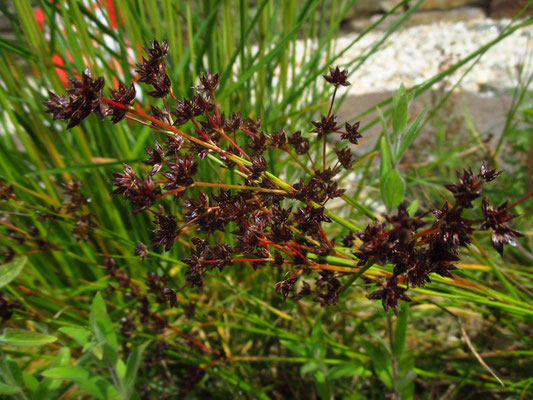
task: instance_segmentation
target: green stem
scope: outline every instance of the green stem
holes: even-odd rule
[[[243,190],[250,190],[260,192],[269,193],[273,193],[283,195],[287,195],[287,191],[283,190],[272,189],[260,188],[262,187],[247,186],[227,184],[216,183],[204,182],[196,182],[191,186],[204,187],[214,187],[234,189]]]
[[[347,289],[363,274],[369,269],[373,266],[374,262],[370,261],[361,268],[358,272],[351,276],[348,280],[342,287],[340,291],[339,296]]]
[[[389,312],[387,315],[387,319],[389,343],[391,351],[390,352],[391,367],[392,373],[392,379],[393,389],[395,394],[395,398],[401,399],[400,394],[398,390],[398,370],[397,361],[394,349],[395,347],[393,326],[391,313]]]

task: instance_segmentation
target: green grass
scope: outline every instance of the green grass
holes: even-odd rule
[[[167,253],[155,247],[143,262],[133,255],[135,242],[149,243],[153,226],[147,214],[130,215],[130,206],[113,195],[111,177],[125,161],[141,171],[145,150],[158,138],[151,129],[128,122],[115,125],[92,117],[70,131],[44,113],[46,91],[65,92],[52,57],[58,54],[69,77],[89,66],[94,75],[104,75],[106,82],[129,81],[142,52],[151,39],[169,40],[168,70],[177,98],[190,96],[199,75],[209,70],[223,73],[217,99],[225,113],[240,110],[246,117],[261,118],[267,133],[282,127],[288,132],[310,131],[309,120],[327,109],[331,93],[320,76],[342,55],[333,45],[345,12],[355,1],[329,0],[280,1],[260,0],[253,6],[244,0],[148,1],[112,2],[123,14],[115,30],[104,7],[102,19],[75,0],[55,6],[46,1],[35,2],[43,9],[48,36],[44,36],[34,18],[29,0],[19,0],[11,8],[2,3],[0,10],[11,21],[14,37],[0,40],[1,179],[14,187],[18,200],[0,203],[23,232],[33,224],[42,236],[59,247],[30,254],[22,273],[2,290],[11,301],[17,299],[27,308],[2,325],[55,335],[59,340],[36,351],[5,346],[2,357],[3,383],[23,388],[18,398],[93,398],[87,383],[71,379],[59,380],[41,376],[49,368],[75,364],[118,386],[113,363],[98,359],[98,349],[87,350],[59,328],[75,327],[97,333],[90,325],[91,304],[97,291],[103,293],[114,331],[119,334],[118,321],[139,305],[120,293],[104,294],[110,280],[104,269],[104,257],[112,257],[144,292],[146,272],[168,273],[175,290],[185,285],[183,260],[190,252],[186,239]],[[165,334],[167,359],[149,363],[162,336],[137,326],[131,339],[119,335],[118,355],[125,361],[133,348],[151,339],[136,381],[137,394],[146,386],[154,393],[172,395],[184,388],[191,366],[208,367],[189,398],[307,398],[315,394],[323,398],[382,398],[386,390],[402,394],[403,398],[429,398],[429,392],[459,398],[527,398],[531,384],[531,322],[533,318],[531,259],[533,249],[530,200],[516,207],[516,228],[525,234],[518,249],[507,248],[503,259],[489,247],[489,234],[480,234],[463,257],[457,280],[435,277],[425,287],[409,291],[414,303],[402,306],[398,318],[385,313],[379,304],[364,297],[391,268],[375,266],[343,280],[347,283],[336,306],[324,309],[311,300],[284,302],[273,286],[288,277],[286,270],[265,268],[256,270],[243,263],[209,274],[204,291],[180,290],[176,307],[162,311],[172,327]],[[439,206],[445,193],[441,185],[454,180],[454,171],[470,165],[477,168],[479,158],[513,172],[494,183],[489,195],[497,201],[514,201],[531,191],[531,172],[523,164],[532,158],[530,77],[521,75],[503,135],[495,148],[486,149],[464,119],[460,120],[468,140],[464,148],[455,142],[434,143],[422,149],[435,160],[413,168],[398,167],[406,185],[405,202],[417,201],[422,212]],[[333,236],[366,227],[381,204],[379,164],[382,149],[378,146],[357,159],[357,185],[352,185],[348,174],[342,182],[348,189],[343,209],[331,211]],[[34,218],[64,200],[63,184],[73,178],[82,181],[82,193],[93,200],[83,209],[94,214],[97,229],[87,242],[75,240],[72,217],[54,224]],[[464,65],[472,65],[498,42],[533,22],[532,18],[512,21],[495,39],[426,82],[407,91],[418,97]],[[271,174],[295,182],[304,172],[292,158],[270,153]],[[383,39],[345,66],[351,73],[388,41],[417,7],[412,7],[383,33]],[[199,181],[241,182],[208,157],[198,174]],[[433,125],[436,132],[445,128],[448,115],[442,115],[451,87],[427,111],[423,124]],[[298,39],[314,39],[314,49],[307,48],[302,59],[296,59],[295,46]],[[24,253],[32,244],[14,246],[3,226],[0,243]],[[388,125],[393,114],[392,98],[379,104]],[[389,17],[388,13],[341,51],[346,54],[355,43]],[[329,257],[328,264],[353,269],[350,259]],[[196,306],[196,317],[188,320],[183,308],[192,301]],[[502,386],[477,359],[475,351],[506,385]],[[468,159],[457,154],[474,148]],[[421,151],[416,141],[408,153]],[[350,90],[339,91],[341,102]],[[351,252],[339,246],[339,251],[349,257]],[[375,111],[369,108],[353,120]],[[165,205],[175,212],[180,211],[169,202]],[[380,121],[377,117],[361,133]],[[216,360],[222,349],[227,358]],[[272,83],[276,69],[279,84]]]

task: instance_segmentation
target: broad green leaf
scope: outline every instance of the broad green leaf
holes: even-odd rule
[[[311,332],[311,338],[314,340],[320,340],[323,338],[324,334],[322,327],[322,324],[320,318],[318,318],[314,321],[314,325]]]
[[[39,386],[39,382],[36,377],[36,376],[31,373],[29,373],[25,371],[23,371],[23,378],[25,391],[34,392],[36,391]]]
[[[84,347],[83,352],[90,350],[93,355],[99,360],[103,360],[103,353],[104,355],[103,347],[103,343],[89,343]]]
[[[11,359],[7,359],[5,358],[3,360],[7,362],[2,366],[7,368],[11,374],[15,382],[11,381],[9,383],[18,385],[19,387],[23,387],[24,385],[23,371],[22,370],[17,362]],[[5,356],[3,353],[0,353],[0,363]]]
[[[44,378],[39,384],[37,388],[32,394],[32,400],[39,400],[43,399],[50,398],[52,392],[60,388],[62,383],[60,380],[56,379],[48,378]],[[69,365],[70,357],[70,347],[62,347],[58,352],[51,365],[51,368],[60,367],[64,367]]]
[[[21,391],[21,390],[18,386],[5,384],[0,382],[0,394],[7,395],[12,395],[17,393]]]
[[[314,372],[314,376],[316,388],[319,396],[322,399],[330,399],[331,397],[329,393],[328,387],[325,374],[323,370],[319,369]]]
[[[36,332],[17,330],[6,328],[3,333],[0,337],[0,344],[5,345],[21,347],[25,347],[38,346],[46,344],[51,343],[58,339],[54,336],[48,335]]]
[[[75,381],[89,379],[92,374],[89,370],[80,366],[71,365],[69,366],[64,366],[51,368],[43,372],[42,375],[49,378],[74,380]]]
[[[392,373],[390,360],[387,356],[386,350],[379,347],[365,340],[361,340],[361,344],[371,357],[373,366],[376,373],[380,379],[387,388],[392,389],[393,387]]]
[[[392,115],[393,135],[396,139],[400,133],[402,133],[406,126],[408,117],[409,96],[405,94],[405,89],[402,83],[399,91],[393,98],[393,110]]]
[[[118,360],[119,354],[118,356],[118,351],[109,344],[107,343],[103,343],[102,350],[103,348],[103,359],[106,364],[110,366],[115,366]]]
[[[105,304],[100,292],[98,292],[93,299],[90,316],[90,326],[99,342],[107,342],[115,352],[118,352],[118,343],[111,320],[107,312]]]
[[[427,111],[426,109],[421,112],[409,127],[406,133],[402,137],[401,139],[397,156],[398,162],[402,157],[405,152],[411,145],[417,137],[422,130],[418,128]]]
[[[312,372],[320,368],[323,365],[320,363],[315,361],[311,361],[302,365],[300,369],[300,375],[303,377],[308,373]]]
[[[326,354],[326,349],[323,343],[324,342],[315,342],[312,349],[312,357],[317,360],[321,360],[325,358]]]
[[[69,364],[71,352],[69,347],[62,347],[58,352],[53,362],[52,361],[52,366],[64,366]]]
[[[392,169],[395,165],[395,157],[394,150],[391,139],[389,130],[388,129],[385,118],[380,109],[377,108],[380,120],[382,124],[383,132],[380,143],[381,151],[382,163],[380,169],[380,174],[386,173]]]
[[[418,208],[418,201],[416,198],[409,206],[407,209],[409,216],[414,216]]]
[[[106,400],[121,400],[123,399],[120,395],[115,387],[110,383],[101,377],[94,377],[87,380],[80,380],[76,383],[84,390],[91,395],[99,399]]]
[[[18,258],[7,264],[0,266],[0,288],[5,286],[18,276],[24,267],[27,261],[27,256],[23,256]]]
[[[390,147],[387,144],[386,138],[382,137],[380,142],[381,148],[381,153],[380,176],[380,188],[383,193],[385,186],[386,182],[390,175],[392,168],[392,160],[390,151]],[[382,197],[383,199],[383,194]]]
[[[125,377],[126,373],[126,365],[123,360],[119,358],[116,363],[115,367],[118,375],[121,381],[123,381]]]
[[[372,324],[365,324],[365,328],[366,328],[371,337],[373,337],[390,358],[391,356],[392,358],[393,352],[388,341],[385,340],[374,328]]]
[[[397,389],[401,394],[402,400],[404,399],[409,400],[413,398],[414,390],[414,379],[416,378],[416,374],[414,371],[414,358],[412,352],[405,352],[401,358],[398,363],[398,370]]]
[[[414,367],[414,359],[413,352],[411,351],[404,351],[402,355],[403,356],[398,359],[398,370],[399,374],[403,374],[405,375],[413,371]]]
[[[67,380],[71,380],[75,382],[84,390],[91,395],[99,399],[121,399],[116,389],[107,381],[101,377],[96,375],[87,369],[79,366],[67,366],[65,367],[58,367],[49,369],[43,372],[42,375],[49,378]]]
[[[62,327],[58,329],[58,330],[63,333],[75,340],[76,342],[82,346],[85,346],[90,340],[90,333],[86,328],[72,327]]]
[[[298,355],[299,356],[303,357],[307,357],[308,353],[307,351],[307,347],[301,343],[290,340],[283,340],[284,339],[280,340],[281,344]]]
[[[126,365],[126,371],[124,379],[124,384],[129,394],[134,388],[135,382],[137,375],[138,369],[144,352],[150,341],[148,341],[137,347],[133,350],[128,357]]]
[[[327,375],[328,379],[335,379],[347,377],[361,376],[364,374],[365,370],[361,363],[355,362],[347,362],[330,368]]]
[[[406,185],[404,180],[399,173],[397,169],[391,170],[391,172],[387,179],[386,179],[382,189],[382,198],[388,209],[390,210],[398,206],[402,201],[405,193]]]
[[[405,303],[401,303],[400,310],[396,319],[394,347],[394,353],[397,359],[400,359],[402,355],[405,348],[408,318],[409,312],[409,306]]]
[[[399,387],[401,395],[401,400],[412,400],[414,397],[414,379],[416,378],[416,374],[414,371],[410,371],[410,372],[400,377],[400,382]]]

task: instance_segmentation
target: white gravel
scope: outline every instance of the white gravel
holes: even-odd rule
[[[420,84],[497,37],[509,21],[483,18],[466,22],[442,22],[405,28],[392,34],[382,46],[381,50],[369,57],[361,67],[350,76],[351,87],[350,94],[361,94],[393,90],[397,90],[402,82],[407,88]],[[500,42],[488,51],[461,82],[459,88],[464,90],[475,91],[516,86],[517,73],[516,68],[521,63],[525,65],[525,73],[533,73],[532,61],[533,45],[531,38],[533,31],[533,26],[528,26],[517,31]],[[334,64],[347,67],[355,57],[360,55],[383,37],[384,32],[374,31],[365,36]],[[356,37],[355,33],[336,39],[336,52],[342,51]],[[448,78],[448,83],[455,84],[471,64],[467,64]],[[303,52],[304,43],[300,42],[298,46]],[[325,57],[322,62],[327,63]]]
[[[484,44],[496,38],[508,21],[496,21],[488,19],[474,21],[451,23],[450,21],[411,27],[393,34],[380,52],[371,56],[350,79],[353,85],[351,89],[353,94],[358,94],[388,90],[396,90],[401,83],[408,87],[420,84],[462,58],[470,54]],[[460,89],[478,92],[484,86],[499,88],[515,86],[516,75],[516,67],[525,61],[527,72],[533,72],[530,60],[533,50],[532,36],[533,26],[529,26],[514,33],[500,42],[488,51],[460,83]],[[383,33],[372,32],[353,47],[350,53],[357,54],[382,37]],[[455,84],[469,66],[465,66],[450,76],[449,83]],[[342,37],[337,40],[337,50],[344,47],[354,38]],[[342,57],[339,64],[346,64],[350,61],[348,57]]]

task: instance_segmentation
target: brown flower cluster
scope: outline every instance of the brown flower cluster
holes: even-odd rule
[[[429,274],[434,273],[444,277],[452,277],[451,271],[456,269],[455,263],[459,260],[459,248],[468,246],[474,231],[492,229],[492,244],[501,255],[505,244],[516,245],[514,237],[523,236],[509,227],[508,222],[517,215],[509,214],[506,202],[497,208],[490,205],[488,199],[484,197],[482,203],[483,216],[481,225],[475,226],[479,221],[465,218],[462,214],[465,209],[473,207],[472,201],[480,197],[483,184],[492,181],[501,173],[489,168],[484,163],[477,175],[470,168],[457,173],[459,184],[444,185],[453,195],[455,200],[454,204],[446,202],[441,208],[432,210],[435,219],[432,225],[423,231],[419,230],[427,224],[419,218],[410,217],[403,206],[398,207],[397,215],[384,215],[385,222],[378,222],[368,226],[364,231],[356,235],[362,242],[355,254],[359,260],[359,266],[372,261],[380,265],[393,264],[393,274],[382,287],[368,295],[369,299],[381,299],[385,310],[391,308],[396,311],[398,300],[410,301],[405,292],[410,287],[418,287],[430,281]],[[401,282],[405,283],[405,287],[397,286]]]
[[[109,294],[117,292],[129,299],[137,299],[136,307],[132,309],[127,309],[125,315],[121,320],[121,333],[126,336],[131,335],[137,326],[148,329],[149,331],[163,333],[169,324],[159,311],[159,307],[152,307],[152,296],[155,300],[155,303],[174,307],[177,300],[175,291],[167,287],[166,283],[170,278],[166,275],[161,275],[151,272],[147,274],[145,282],[148,290],[141,289],[138,284],[134,283],[128,273],[123,271],[116,263],[115,259],[111,258],[104,258],[104,268],[109,278],[109,282],[106,292]],[[153,296],[149,295],[150,292]]]
[[[67,91],[67,96],[61,96],[49,91],[49,99],[43,103],[47,108],[46,112],[52,114],[54,120],[68,120],[67,129],[77,126],[86,118],[93,113],[102,119],[110,116],[113,123],[121,121],[126,115],[128,108],[132,105],[136,95],[135,89],[133,81],[127,89],[121,82],[117,90],[110,89],[111,97],[107,103],[102,101],[103,90],[105,83],[104,78],[100,77],[93,79],[90,71],[87,67],[82,73],[81,79],[73,78],[69,79],[69,88]]]
[[[70,78],[69,83],[70,87],[67,91],[67,96],[59,96],[49,91],[50,99],[43,103],[49,108],[45,111],[53,114],[54,119],[69,120],[67,128],[71,128],[79,125],[82,120],[92,113],[96,114],[98,117],[102,118],[107,115],[107,107],[100,101],[104,84],[104,79],[100,77],[94,80],[89,69],[84,69],[81,80],[76,78]]]
[[[0,181],[0,193],[4,194],[0,199],[0,201],[15,202],[14,206],[17,212],[13,213],[5,213],[0,215],[0,225],[3,229],[2,235],[4,248],[0,251],[3,263],[9,263],[18,255],[31,254],[46,250],[59,250],[61,247],[49,240],[50,229],[57,220],[62,220],[72,226],[72,232],[75,239],[87,241],[94,230],[96,225],[92,214],[88,212],[86,206],[92,200],[81,194],[81,184],[77,181],[68,181],[63,185],[65,201],[58,207],[45,208],[32,201],[24,200],[17,197],[12,187]],[[39,229],[34,225],[33,220],[37,220],[41,222],[48,221],[49,227]],[[22,214],[20,210],[26,211]]]

